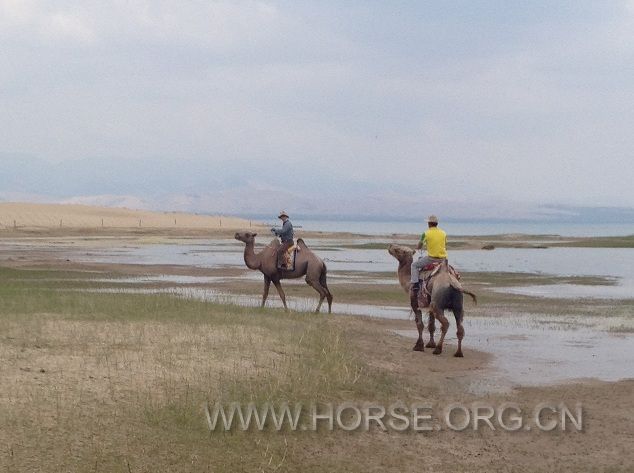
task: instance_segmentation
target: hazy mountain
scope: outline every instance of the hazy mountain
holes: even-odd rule
[[[381,182],[366,182],[353,176],[329,175],[328,170],[310,172],[272,160],[247,162],[237,166],[214,166],[203,160],[146,159],[116,160],[87,159],[54,163],[27,156],[5,154],[0,157],[0,200],[78,203],[156,210],[174,210],[215,214],[219,213],[254,216],[271,214],[282,208],[307,217],[387,219],[417,219],[431,212],[441,214],[446,218],[464,220],[506,220],[617,223],[634,222],[634,209],[605,207],[600,208],[519,202],[491,198],[469,199],[447,192],[446,196],[411,189],[386,180]]]

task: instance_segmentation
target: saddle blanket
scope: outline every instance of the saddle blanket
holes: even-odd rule
[[[429,306],[431,297],[431,289],[433,278],[438,272],[440,270],[442,263],[440,262],[435,262],[427,265],[420,271],[419,279],[425,281],[425,284],[421,284],[421,289],[418,293],[418,303],[420,308],[426,308]],[[450,277],[451,285],[459,290],[463,289],[460,283],[461,276],[459,272],[452,266],[448,265]]]
[[[442,263],[438,262],[434,262],[427,265],[421,270],[420,274],[420,278],[422,279],[424,278],[427,282],[432,277],[438,272],[440,268]],[[454,276],[457,280],[461,280],[461,275],[452,265],[448,265],[449,273]]]
[[[284,268],[278,266],[278,269],[283,270],[290,271],[294,271],[295,267],[296,255],[299,250],[297,244],[293,244],[287,251],[285,255],[286,267]]]

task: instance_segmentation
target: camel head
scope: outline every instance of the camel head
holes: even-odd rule
[[[236,232],[234,236],[235,239],[241,241],[245,243],[253,243],[257,234],[258,233],[246,232]]]
[[[390,255],[391,255],[395,258],[400,262],[404,262],[408,259],[411,261],[415,252],[413,249],[400,245],[389,244],[388,251]]]

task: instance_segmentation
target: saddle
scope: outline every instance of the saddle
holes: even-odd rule
[[[278,266],[278,269],[288,271],[295,271],[295,265],[296,255],[299,250],[297,243],[295,243],[286,251],[285,256],[286,267],[284,268]]]
[[[419,307],[425,308],[430,306],[431,300],[431,295],[434,277],[440,270],[443,263],[441,262],[433,262],[423,267],[419,274],[419,281],[424,281],[426,284],[421,284],[420,290],[418,293],[418,301]],[[453,266],[448,265],[449,274],[450,274],[451,285],[460,290],[462,287],[460,283],[461,275]]]
[[[440,269],[442,262],[433,262],[423,267],[419,274],[419,279],[423,279],[428,282],[433,276],[435,276]],[[461,275],[452,265],[448,265],[449,273],[453,276],[458,280],[461,280]]]

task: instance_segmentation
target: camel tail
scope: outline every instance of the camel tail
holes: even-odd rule
[[[320,276],[320,284],[325,288],[328,293],[330,293],[330,292],[327,285],[327,267],[325,263],[323,263],[323,267]]]
[[[328,304],[329,312],[330,313],[332,309],[332,303],[333,297],[328,287],[327,282],[327,267],[325,263],[323,263],[323,267],[320,276],[320,284],[325,290]]]
[[[475,302],[473,303],[477,305],[477,296],[473,293],[469,291],[462,289],[461,288],[461,292],[465,294],[468,294],[473,300]]]

